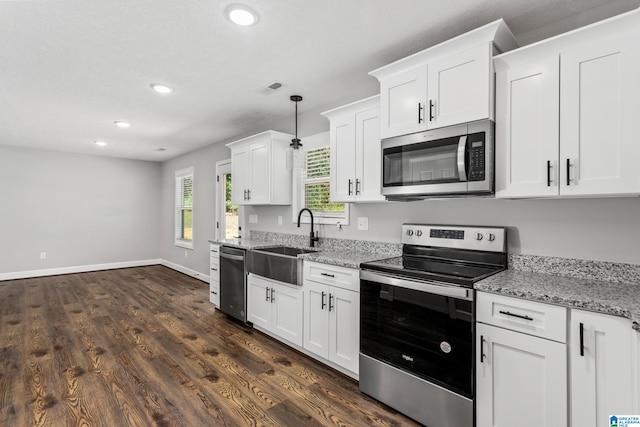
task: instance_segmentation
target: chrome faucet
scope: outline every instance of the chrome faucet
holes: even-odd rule
[[[319,240],[319,238],[315,236],[314,229],[314,220],[313,215],[311,210],[307,208],[304,208],[299,211],[297,225],[298,229],[300,227],[300,223],[302,212],[306,211],[309,213],[311,220],[310,245],[310,247],[314,247],[314,243]]]

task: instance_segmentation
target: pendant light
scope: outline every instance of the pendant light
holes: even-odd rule
[[[292,141],[290,145],[290,146],[293,150],[297,150],[301,147],[302,147],[301,141],[298,137],[298,102],[302,101],[303,100],[302,96],[296,95],[292,95],[290,98],[291,101],[295,102],[295,137]]]

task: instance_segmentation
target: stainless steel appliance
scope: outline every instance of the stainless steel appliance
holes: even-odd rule
[[[494,193],[494,124],[490,119],[435,130],[385,139],[382,143],[382,194],[389,200],[408,200],[434,197],[480,195],[489,195]]]
[[[246,322],[246,283],[245,260],[245,250],[226,246],[222,246],[219,253],[220,261],[220,310],[225,313],[243,322]]]
[[[474,423],[474,341],[475,316],[473,283],[505,269],[507,265],[506,240],[506,229],[501,227],[470,227],[439,225],[403,224],[402,229],[403,256],[360,264],[360,295],[360,390],[428,426],[449,427],[471,427]]]

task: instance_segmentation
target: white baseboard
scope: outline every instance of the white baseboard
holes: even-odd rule
[[[76,273],[94,271],[143,266],[163,264],[163,260],[159,259],[151,259],[149,260],[145,260],[111,263],[88,265],[36,270],[5,273],[0,273],[0,281],[36,277]]]
[[[162,265],[177,271],[195,278],[207,283],[209,283],[209,276],[204,274],[188,268],[172,262],[163,259],[158,262]]]

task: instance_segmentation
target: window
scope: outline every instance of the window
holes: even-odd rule
[[[303,148],[296,155],[297,159],[294,163],[298,183],[295,195],[296,205],[294,209],[294,221],[297,221],[297,216],[300,209],[306,207],[312,210],[315,222],[321,224],[339,224],[348,225],[348,204],[330,202],[330,149],[328,145],[328,133],[324,133],[305,139]],[[309,222],[309,215],[302,215],[302,222]]]
[[[189,168],[183,170],[177,171],[175,175],[175,193],[176,197],[175,226],[175,245],[183,247],[193,249],[193,168]]]

